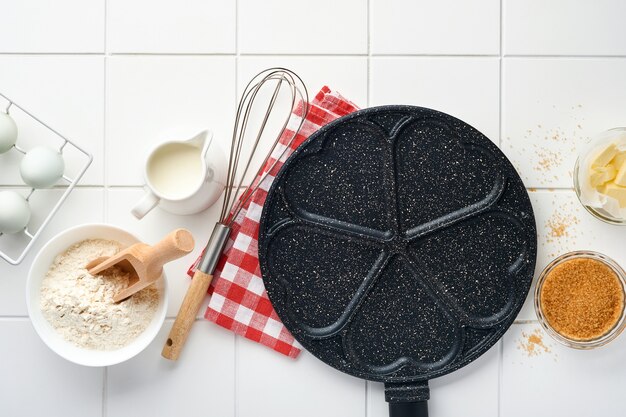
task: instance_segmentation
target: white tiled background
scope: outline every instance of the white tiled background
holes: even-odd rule
[[[152,242],[174,227],[189,227],[199,243],[205,241],[218,210],[182,218],[156,210],[140,222],[129,216],[130,205],[141,195],[141,163],[148,148],[168,129],[210,127],[226,145],[238,91],[255,71],[274,65],[291,67],[303,76],[312,93],[326,83],[364,107],[388,103],[418,104],[452,113],[483,131],[512,159],[530,190],[539,232],[538,269],[556,255],[572,249],[597,249],[626,265],[626,230],[600,223],[581,210],[571,188],[571,171],[579,146],[597,131],[626,124],[626,3],[620,0],[316,0],[56,0],[0,0],[0,90],[94,154],[95,160],[83,182],[47,230],[43,240],[76,223],[107,221],[127,228]],[[159,351],[189,282],[183,272],[199,251],[167,267],[171,291],[171,305],[165,327],[151,347],[128,363],[104,369],[81,368],[58,358],[37,338],[27,318],[23,294],[27,269],[42,241],[20,267],[0,266],[0,416],[104,416],[328,417],[384,417],[387,412],[381,386],[337,373],[306,353],[295,362],[204,321],[197,322],[181,361],[172,364],[160,358]],[[530,357],[518,344],[538,326],[529,302],[501,342],[474,363],[456,373],[431,382],[430,412],[433,417],[622,416],[621,399],[626,386],[626,336],[591,353],[567,350],[545,339],[550,351]],[[549,223],[569,224],[563,236],[552,236]]]

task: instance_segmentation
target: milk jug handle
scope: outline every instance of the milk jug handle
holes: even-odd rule
[[[141,219],[149,212],[158,204],[160,199],[153,193],[147,190],[141,200],[132,208],[131,212],[137,219]]]

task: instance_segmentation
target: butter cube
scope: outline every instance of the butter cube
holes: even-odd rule
[[[618,151],[617,146],[613,143],[611,143],[597,155],[592,163],[592,167],[602,167],[607,165],[614,157]]]
[[[626,187],[619,186],[613,183],[608,183],[601,187],[600,193],[604,194],[617,200],[621,208],[626,208]]]
[[[625,160],[621,163],[621,167],[616,165],[615,167],[617,171],[614,181],[614,183],[626,187],[626,160]]]
[[[626,162],[626,150],[622,150],[616,154],[610,162],[610,164],[615,166],[617,170],[621,166]]]
[[[607,166],[592,168],[590,176],[590,182],[593,187],[597,187],[604,184],[609,181],[613,180],[615,178],[617,171],[613,165],[607,165]]]

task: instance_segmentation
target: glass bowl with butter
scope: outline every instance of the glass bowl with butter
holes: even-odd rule
[[[585,147],[580,154],[575,166],[573,175],[575,191],[580,201],[587,210],[598,219],[613,224],[626,225],[626,128],[622,127],[608,130],[600,134]]]

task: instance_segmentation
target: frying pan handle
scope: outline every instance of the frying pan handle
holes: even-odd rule
[[[401,402],[389,403],[389,417],[428,417],[428,408],[427,401],[417,401],[415,402]]]
[[[427,401],[430,396],[428,381],[417,381],[415,382],[391,383],[385,383],[385,398],[389,405],[389,417],[428,417],[428,408]]]

